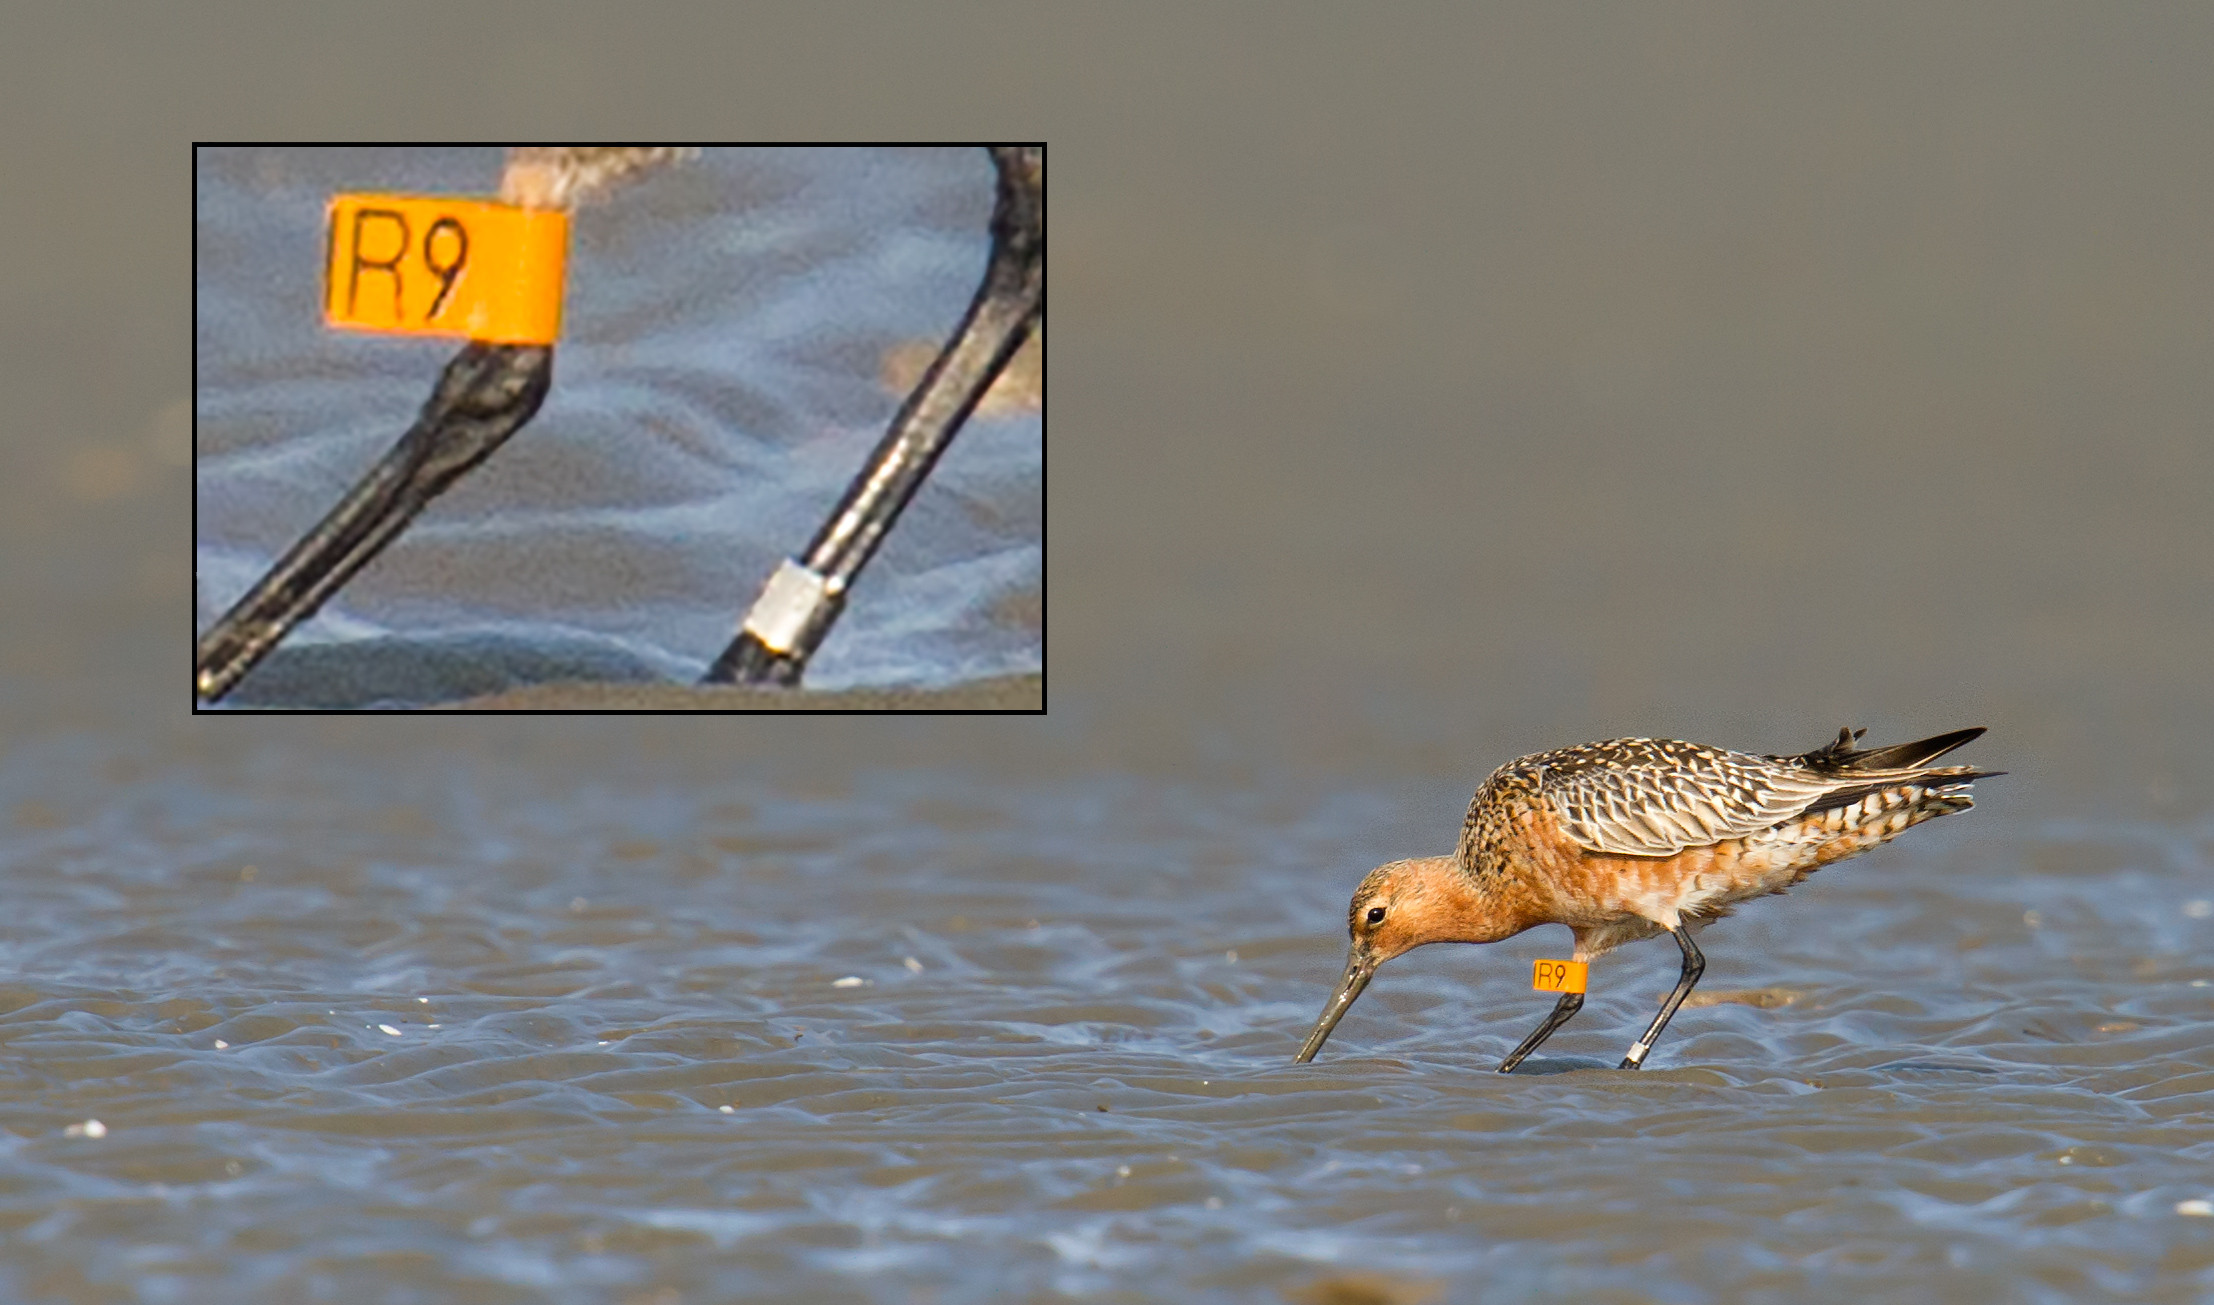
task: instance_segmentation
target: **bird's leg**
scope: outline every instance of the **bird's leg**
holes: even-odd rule
[[[485,459],[535,415],[550,388],[553,347],[471,342],[451,359],[414,425],[317,526],[299,540],[255,586],[197,640],[196,693],[207,703],[221,699],[297,625],[313,617],[325,601],[377,555],[436,497]]]
[[[1688,928],[1680,925],[1672,932],[1683,953],[1682,971],[1678,983],[1641,1039],[1631,1047],[1618,1069],[1637,1069],[1657,1041],[1658,1037],[1704,972],[1704,956],[1691,938]]]
[[[1512,1072],[1522,1061],[1554,1032],[1580,1010],[1585,995],[1580,992],[1563,992],[1555,1007],[1542,1024],[1517,1047],[1500,1065],[1497,1072],[1504,1074]]]
[[[999,197],[992,221],[993,247],[984,278],[960,326],[896,414],[889,430],[803,556],[783,562],[765,585],[733,641],[706,671],[705,682],[798,686],[807,663],[842,611],[845,595],[987,391],[1043,320],[1043,146],[988,146],[1000,174]]]

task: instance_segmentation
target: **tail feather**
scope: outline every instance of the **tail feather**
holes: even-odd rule
[[[1972,791],[1967,787],[1973,780],[1995,776],[2005,772],[1978,772],[1964,767],[1935,769],[1919,772],[1910,777],[1894,777],[1838,789],[1826,794],[1806,808],[1804,815],[1849,806],[1868,795],[1918,784],[1925,789],[1924,805],[1941,815],[1973,807]]]

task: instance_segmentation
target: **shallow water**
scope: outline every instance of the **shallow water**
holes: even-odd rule
[[[806,1299],[1243,1298],[1258,1289],[1419,1300],[1427,1282],[1514,1296],[2080,1300],[2214,1276],[2214,1221],[2177,1212],[2206,1197],[2214,1068],[2214,825],[1998,823],[1982,810],[1947,819],[1712,928],[1705,993],[1775,992],[1683,1011],[1641,1074],[1611,1068],[1675,973],[1673,950],[1647,943],[1601,961],[1587,1009],[1514,1077],[1492,1068],[1550,1004],[1525,986],[1531,958],[1565,952],[1559,929],[1484,949],[1433,947],[1389,964],[1313,1066],[1289,1063],[1341,964],[1343,894],[1377,851],[1415,837],[1424,817],[1386,787],[1327,793],[1291,774],[1228,790],[957,763],[675,783],[654,757],[512,738],[400,770],[353,746],[312,762],[280,749],[212,759],[57,746],[19,750],[0,772],[9,902],[4,1029],[14,1241],[4,1294],[64,1277],[136,1299]]]
[[[404,706],[557,679],[697,681],[780,558],[803,548],[880,437],[900,394],[880,383],[883,358],[946,336],[973,294],[985,259],[994,180],[983,150],[716,149],[586,206],[577,218],[555,388],[536,421],[453,491],[291,638],[260,685],[244,684],[238,706]],[[326,330],[318,317],[325,203],[337,191],[485,194],[498,185],[498,149],[217,149],[196,152],[196,564],[199,627],[209,625],[407,429],[454,345]],[[813,687],[948,684],[1041,669],[1035,625],[1006,615],[1041,589],[1041,418],[995,407],[964,431],[861,584],[808,676]],[[375,683],[349,697],[315,692],[302,681]],[[315,675],[285,674],[283,661],[318,660]]]
[[[1478,8],[1392,25],[1349,7],[1256,31],[1238,10],[1189,9],[1171,33],[1115,10],[1041,9],[1028,68],[971,81],[973,30],[934,17],[874,43],[814,8],[701,10],[715,40],[616,26],[514,42],[508,16],[447,6],[437,26],[156,6],[89,33],[97,8],[34,7],[0,52],[0,87],[51,130],[0,134],[0,171],[27,179],[0,209],[1,287],[27,308],[0,359],[12,432],[0,450],[0,1227],[0,1299],[124,1302],[1291,1301],[2207,1301],[2214,1277],[2214,797],[2214,390],[2212,13],[2143,7],[2070,15],[1970,5],[1939,10]],[[285,120],[334,139],[395,118],[389,68],[423,68],[423,131],[475,120],[488,93],[541,124],[651,119],[865,138],[1043,86],[1083,184],[1061,192],[1064,438],[1054,490],[1058,622],[1052,715],[1017,719],[185,714],[190,389],[179,146],[140,124]],[[1491,1069],[1548,1008],[1527,967],[1568,945],[1557,928],[1487,948],[1430,948],[1390,963],[1312,1067],[1289,1063],[1343,962],[1345,895],[1374,863],[1449,849],[1473,784],[1513,755],[1628,733],[1804,751],[1853,723],[1883,742],[1978,724],[1979,803],[1708,930],[1708,977],[1640,1074],[1612,1070],[1677,967],[1658,939],[1601,959],[1588,1008],[1515,1077]],[[665,202],[736,212],[704,170],[601,209],[609,233]],[[334,367],[409,411],[442,352]],[[897,339],[957,305],[968,275],[933,271],[937,308],[855,301]],[[935,230],[972,243],[974,187],[950,184]],[[876,340],[836,367],[839,394],[868,390]],[[454,165],[474,189],[497,167],[489,150]]]

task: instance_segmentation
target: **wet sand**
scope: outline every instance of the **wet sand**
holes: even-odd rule
[[[425,710],[450,711],[586,712],[759,712],[763,711],[950,712],[1036,712],[1044,710],[1043,676],[1014,676],[941,690],[879,689],[826,692],[704,686],[572,683],[536,686]]]

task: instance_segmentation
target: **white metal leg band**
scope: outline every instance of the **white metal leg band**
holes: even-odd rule
[[[834,580],[814,572],[795,560],[785,559],[767,583],[741,628],[744,633],[750,634],[769,650],[783,656],[795,651],[809,628],[834,610],[843,587]]]

